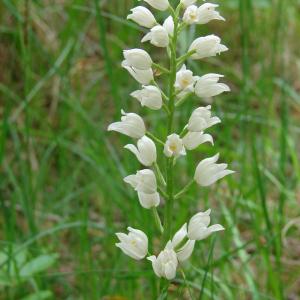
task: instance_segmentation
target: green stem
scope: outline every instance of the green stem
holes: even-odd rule
[[[152,210],[155,221],[155,223],[157,227],[161,234],[163,234],[164,230],[163,226],[162,225],[161,220],[160,218],[157,210],[156,207],[153,207]]]
[[[162,141],[151,133],[147,131],[146,134],[146,136],[150,137],[152,139],[159,144],[162,144],[160,145],[164,146],[164,142]]]
[[[196,50],[192,50],[190,51],[177,59],[176,62],[177,62],[177,66],[179,66],[186,60],[195,53],[196,53]]]
[[[177,65],[176,48],[178,33],[179,18],[178,17],[180,9],[180,5],[176,8],[176,12],[170,7],[171,14],[174,20],[174,33],[169,45],[170,51],[170,63],[169,84],[168,107],[170,112],[169,114],[167,130],[167,135],[169,135],[173,132],[174,120],[175,103],[176,93],[174,85],[176,80]],[[174,184],[173,163],[173,158],[168,158],[167,161],[167,190],[168,198],[166,202],[164,219],[165,229],[165,242],[171,238],[172,226],[172,214],[174,202],[174,193],[173,188]]]
[[[185,95],[180,99],[176,102],[175,106],[178,107],[186,101],[193,93],[191,92],[189,93],[188,93]]]
[[[194,182],[194,180],[193,180],[187,184],[182,190],[175,195],[175,199],[178,199],[179,198],[188,191],[193,184]]]
[[[188,133],[188,129],[186,125],[181,132],[179,136],[181,137],[179,138],[183,138],[186,133]]]
[[[164,186],[166,186],[166,182],[157,162],[155,162],[154,165],[155,170],[160,183]]]
[[[171,72],[169,70],[162,66],[158,64],[154,63],[152,63],[153,68],[154,67],[163,73],[169,74]]]

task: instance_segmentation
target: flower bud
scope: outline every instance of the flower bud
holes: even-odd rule
[[[201,186],[207,186],[211,185],[217,181],[218,180],[226,176],[227,175],[234,173],[234,171],[230,170],[227,169],[227,164],[215,164],[219,157],[219,154],[218,154],[214,156],[203,160],[199,163],[196,169],[194,177],[195,181]]]
[[[164,11],[169,7],[169,3],[168,0],[143,0],[147,3],[156,9],[163,11]]]
[[[189,52],[195,50],[196,52],[192,55],[191,56],[192,59],[201,59],[203,58],[215,56],[220,53],[228,50],[228,49],[225,45],[220,44],[221,40],[220,38],[214,35],[209,35],[204,37],[200,37],[193,41],[189,49]]]
[[[174,21],[172,17],[173,16],[170,16],[164,21],[163,26],[166,30],[169,35],[172,36],[173,36],[174,30]]]
[[[202,98],[212,97],[216,96],[226,91],[230,91],[230,87],[223,83],[218,83],[219,79],[224,76],[222,75],[210,73],[203,76],[199,78],[198,79],[195,86],[195,92],[198,97],[204,97]]]
[[[158,277],[163,277],[169,280],[170,280],[174,279],[176,275],[176,271],[178,264],[178,262],[176,254],[172,247],[172,243],[168,242],[164,250],[160,252],[160,253],[157,257],[153,255],[154,256],[147,257],[148,260],[152,262],[152,266],[155,273]]]
[[[183,138],[183,143],[185,147],[187,150],[191,150],[195,149],[200,145],[206,142],[210,142],[213,146],[213,139],[211,135],[209,134],[205,134],[202,132],[188,132]]]
[[[219,224],[214,224],[216,225],[209,226],[210,222],[210,215],[211,211],[210,209],[206,211],[198,213],[191,218],[188,225],[188,230],[187,235],[190,240],[202,240],[206,238],[214,232],[224,230],[223,226]]]
[[[221,122],[221,120],[217,117],[211,117],[211,106],[209,105],[205,107],[200,107],[193,111],[188,123],[188,130],[192,132],[201,132],[210,127]]]
[[[157,184],[155,175],[153,171],[149,169],[144,169],[139,171],[134,175],[130,175],[124,178],[124,181],[132,186],[137,192],[141,192],[147,194],[152,194],[156,192],[157,190]]]
[[[129,66],[128,62],[125,59],[122,63],[122,67],[126,69],[130,74],[133,78],[141,84],[148,84],[154,79],[153,74],[153,72],[151,68],[147,70],[142,70]]]
[[[157,23],[154,16],[153,15],[150,10],[142,6],[138,6],[130,10],[132,13],[127,16],[127,19],[131,19],[132,20],[141,26],[148,28],[151,28],[157,24]]]
[[[138,115],[134,113],[126,113],[122,110],[121,112],[123,116],[122,115],[121,120],[120,122],[116,122],[109,125],[107,130],[110,131],[116,131],[123,134],[130,136],[130,137],[139,139],[145,135],[146,131],[145,125],[143,119]]]
[[[123,233],[116,233],[117,236],[120,241],[120,243],[116,243],[116,246],[120,248],[125,254],[131,257],[136,260],[140,260],[144,258],[147,254],[148,250],[148,239],[146,235],[143,231],[129,227],[128,228],[129,234],[127,235]]]
[[[160,25],[156,25],[151,29],[149,33],[148,33],[142,38],[141,42],[151,41],[150,42],[150,43],[157,47],[167,47],[169,43],[169,38],[167,30],[162,26]]]
[[[212,20],[220,20],[225,21],[225,19],[218,13],[220,12],[215,11],[215,7],[216,8],[220,5],[209,3],[205,3],[198,8],[198,19],[197,24],[205,24]]]
[[[181,155],[186,155],[186,152],[183,143],[182,139],[176,134],[172,134],[167,137],[167,140],[164,147],[164,154],[168,157],[173,157],[171,156],[177,157]]]
[[[199,77],[197,76],[193,76],[193,72],[189,70],[186,69],[186,65],[183,65],[179,71],[176,74],[175,88],[178,90],[186,92],[193,92],[194,90],[194,84]]]
[[[126,145],[124,148],[129,150],[130,151],[134,154],[135,154],[140,163],[146,166],[150,166],[156,161],[157,155],[155,143],[149,138],[147,136],[143,136],[142,138],[138,140],[137,144],[137,148],[135,145],[131,144]]]
[[[181,0],[180,3],[183,4],[184,7],[187,7],[195,3],[197,0]]]
[[[147,70],[151,68],[152,64],[152,60],[149,54],[145,51],[141,49],[132,49],[128,50],[125,50],[123,51],[124,57],[128,65],[134,68],[141,70]]]
[[[151,109],[156,110],[160,109],[162,106],[162,98],[161,91],[155,86],[150,85],[148,86],[143,86],[143,89],[132,92],[130,95],[135,98],[140,102],[142,106],[145,106]]]

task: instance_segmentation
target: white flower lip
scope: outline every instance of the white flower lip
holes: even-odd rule
[[[186,155],[186,153],[182,139],[176,134],[172,134],[167,137],[167,141],[165,143],[164,150],[164,154],[168,157],[173,157],[171,156],[177,157],[181,155]]]
[[[183,21],[187,24],[191,24],[198,23],[200,18],[198,11],[198,7],[195,5],[192,5],[188,6],[184,13],[183,17]]]
[[[123,233],[116,233],[117,236],[120,241],[120,243],[116,243],[116,246],[120,248],[125,254],[131,257],[136,260],[140,260],[144,258],[147,254],[148,250],[148,239],[146,235],[143,231],[129,227],[128,228],[129,234],[127,235]]]
[[[194,85],[196,81],[199,77],[197,76],[193,76],[193,72],[187,69],[185,63],[181,68],[176,74],[175,87],[178,91],[191,92],[195,91],[194,90]]]
[[[154,16],[153,15],[150,10],[142,6],[138,6],[136,7],[131,9],[131,11],[132,13],[127,16],[127,19],[129,19],[135,22],[139,25],[147,28],[151,28],[157,24],[157,23]]]
[[[138,115],[134,113],[127,113],[122,110],[121,112],[123,116],[121,117],[121,121],[119,122],[115,122],[109,125],[107,130],[110,131],[115,131],[131,137],[139,139],[145,135],[146,131],[145,125],[143,119]]]
[[[199,163],[196,169],[194,177],[195,181],[201,186],[202,186],[206,187],[211,185],[220,179],[230,174],[235,173],[234,171],[230,170],[227,169],[227,164],[215,164],[219,157],[219,154],[218,154],[214,156],[203,160]]]

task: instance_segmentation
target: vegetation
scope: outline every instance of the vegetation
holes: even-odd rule
[[[150,237],[155,236],[151,211],[140,209],[136,193],[123,182],[123,177],[135,173],[140,166],[129,151],[123,151],[122,147],[130,141],[128,137],[106,133],[107,125],[120,117],[120,110],[140,112],[156,136],[166,136],[165,112],[149,112],[128,95],[139,86],[121,67],[122,50],[139,44],[144,32],[135,24],[125,19],[129,10],[140,2],[131,0],[43,0],[3,0],[0,5],[0,60],[1,64],[0,85],[0,159],[1,163],[0,198],[0,300],[81,299],[157,299],[157,280],[149,262],[136,263],[125,256],[114,246],[117,241],[114,233],[124,231],[127,224],[147,232]],[[200,242],[186,266],[186,279],[178,276],[169,288],[169,299],[195,299],[300,299],[299,191],[300,77],[299,42],[300,16],[298,0],[219,0],[220,10],[227,23],[214,22],[204,26],[192,27],[180,36],[180,54],[184,53],[195,37],[215,33],[231,50],[205,63],[189,61],[189,66],[197,75],[213,72],[225,74],[225,81],[232,89],[231,93],[220,95],[214,99],[213,110],[222,120],[222,124],[209,130],[215,141],[214,148],[202,144],[198,151],[188,152],[187,160],[179,160],[175,180],[182,187],[194,173],[195,163],[218,152],[236,173],[207,189],[193,185],[186,197],[175,203],[178,214],[174,220],[174,228],[179,228],[195,211],[213,207],[213,221],[224,225],[225,231]],[[195,106],[204,104],[195,96],[181,106],[181,113],[175,115],[178,126],[183,127]],[[150,49],[153,60],[168,63],[164,51],[144,44],[143,49]]]

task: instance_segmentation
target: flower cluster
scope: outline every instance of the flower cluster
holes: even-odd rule
[[[234,172],[227,169],[227,164],[217,164],[219,153],[209,158],[204,159],[197,165],[192,182],[175,195],[174,190],[174,174],[173,169],[179,157],[207,142],[213,145],[213,137],[205,131],[222,121],[211,113],[211,105],[199,107],[192,112],[187,124],[178,134],[174,132],[174,110],[181,105],[193,94],[201,98],[213,97],[230,90],[226,84],[218,82],[224,76],[212,73],[201,76],[194,76],[193,72],[187,68],[185,63],[187,59],[197,60],[214,56],[228,50],[226,46],[222,45],[219,37],[212,35],[197,38],[191,44],[186,54],[177,58],[176,45],[178,36],[185,27],[191,24],[205,24],[212,20],[225,20],[217,10],[218,4],[204,3],[198,7],[195,0],[181,0],[176,9],[171,6],[168,0],[144,0],[151,8],[171,13],[163,23],[159,24],[150,9],[140,6],[133,8],[127,18],[148,29],[148,33],[142,38],[141,42],[148,42],[157,47],[167,48],[170,64],[169,69],[153,62],[152,57],[143,49],[130,49],[123,52],[124,58],[122,65],[137,82],[141,84],[141,88],[132,92],[131,96],[137,100],[141,105],[153,110],[165,109],[167,116],[167,132],[164,143],[148,131],[141,116],[135,113],[127,113],[122,110],[121,121],[110,124],[108,130],[124,134],[136,140],[136,144],[129,144],[125,146],[145,168],[125,177],[124,181],[136,191],[140,203],[143,208],[153,210],[155,222],[164,238],[165,248],[156,256],[151,254],[146,258],[152,262],[152,267],[156,275],[171,280],[176,276],[178,265],[190,258],[197,240],[203,240],[215,232],[224,230],[223,226],[217,224],[210,226],[210,209],[196,214],[173,235],[171,217],[174,202],[183,194],[187,192],[192,183],[196,182],[199,186],[207,187],[229,174]],[[120,233],[116,234],[120,242],[116,244],[124,253],[136,260],[141,260],[148,255],[148,239],[146,234],[140,230],[128,227],[129,234]],[[169,85],[167,94],[162,90],[155,79],[155,68],[168,77]],[[163,197],[166,205],[163,227],[157,209]],[[160,170],[157,160],[158,154],[164,155],[167,162],[167,167],[165,173]],[[164,148],[157,151],[157,146]]]

